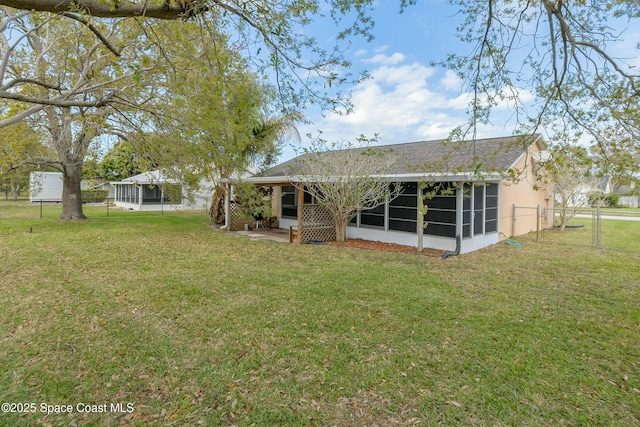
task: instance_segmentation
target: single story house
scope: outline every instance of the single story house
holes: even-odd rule
[[[460,253],[470,252],[499,242],[501,237],[521,235],[553,224],[553,195],[536,176],[544,159],[548,160],[545,141],[538,134],[452,142],[444,139],[373,147],[395,153],[389,173],[380,177],[391,185],[402,184],[402,192],[400,196],[372,209],[359,212],[347,228],[347,237],[406,245],[417,246],[419,203],[422,193],[419,183],[428,182],[441,190],[427,200],[426,227],[423,240],[424,247],[452,251],[456,249],[456,236],[460,237]],[[243,181],[274,188],[273,210],[282,228],[296,227],[299,241],[319,240],[312,234],[304,232],[317,226],[319,208],[300,183],[310,182],[302,167],[303,159],[299,156]],[[328,229],[331,222],[325,216],[324,227]],[[339,156],[340,151],[335,151],[330,155]]]
[[[170,210],[193,210],[200,209],[205,210],[209,208],[213,191],[213,184],[203,180],[200,184],[200,188],[192,194],[188,193],[189,189],[177,180],[167,177],[161,170],[155,170],[137,175],[118,181],[109,182],[114,188],[114,198],[116,206],[131,210],[149,211]]]

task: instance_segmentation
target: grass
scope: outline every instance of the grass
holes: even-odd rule
[[[60,222],[52,211],[42,219],[34,218],[31,206],[0,204],[0,272],[3,284],[0,305],[0,402],[35,403],[38,410],[31,413],[0,413],[1,425],[258,425],[446,425],[637,426],[640,422],[640,252],[535,242],[535,236],[524,236],[522,249],[501,244],[478,252],[443,260],[407,254],[245,240],[207,227],[205,214],[142,214],[121,211],[107,217],[87,207],[88,222]],[[40,404],[73,405],[72,414],[42,413]],[[78,404],[107,405],[108,412],[79,413]],[[133,412],[111,413],[110,403],[131,403]],[[624,230],[614,238],[622,241],[632,230]]]

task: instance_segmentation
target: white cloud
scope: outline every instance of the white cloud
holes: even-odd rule
[[[396,52],[390,56],[384,55],[382,52],[369,59],[364,60],[365,63],[381,64],[390,65],[394,65],[404,61],[405,57],[403,54]]]
[[[462,82],[460,78],[456,74],[456,73],[450,70],[447,70],[444,77],[440,80],[440,84],[444,89],[451,90],[460,91],[462,88]]]
[[[354,112],[347,115],[338,115],[329,113],[324,117],[307,117],[316,123],[300,128],[301,134],[317,134],[318,130],[322,131],[322,137],[330,141],[341,141],[346,140],[354,142],[356,137],[362,134],[371,137],[375,134],[380,135],[380,143],[386,144],[446,138],[453,129],[466,123],[468,119],[466,115],[470,94],[460,93],[461,81],[453,72],[429,67],[417,62],[409,63],[404,54],[397,52],[388,55],[379,52],[362,61],[376,66],[370,70],[371,78],[354,87],[352,94]],[[479,136],[495,136],[511,133],[503,127],[481,126]],[[533,95],[521,92],[527,99]]]

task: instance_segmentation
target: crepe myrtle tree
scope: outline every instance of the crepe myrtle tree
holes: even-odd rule
[[[317,204],[325,208],[334,218],[337,241],[344,241],[346,237],[346,229],[349,222],[361,211],[374,208],[397,197],[403,191],[400,183],[391,184],[383,177],[389,173],[397,155],[393,151],[380,149],[370,146],[377,141],[377,136],[370,139],[362,135],[357,140],[358,146],[348,142],[329,144],[318,137],[309,149],[293,163],[290,174],[299,180],[294,185],[312,195]]]

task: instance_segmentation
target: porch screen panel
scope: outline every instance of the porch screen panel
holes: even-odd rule
[[[297,189],[292,186],[286,186],[282,188],[281,211],[281,216],[284,218],[297,218],[297,205],[296,201],[297,199],[296,195]]]
[[[471,209],[472,197],[472,186],[469,184],[464,184],[463,189],[463,223],[462,227],[463,233],[463,238],[471,237],[471,223],[472,213]]]
[[[479,235],[484,233],[484,185],[473,186],[474,219],[473,221],[474,229],[474,235]]]
[[[415,233],[417,232],[417,217],[418,195],[417,183],[403,183],[401,195],[389,202],[389,219],[388,226],[389,230],[401,231]]]
[[[428,192],[437,190],[436,194],[431,198],[427,198],[425,202],[428,208],[425,219],[428,225],[424,231],[424,235],[428,235],[454,238],[456,233],[456,210],[457,206],[456,189],[449,183],[441,183],[432,189],[428,188],[423,191]]]
[[[384,228],[385,222],[385,205],[383,204],[372,209],[364,210],[360,213],[360,225],[369,227]]]
[[[155,186],[147,185],[143,187],[143,203],[160,203],[162,196],[162,192],[160,187],[156,185]]]
[[[498,192],[499,186],[496,184],[489,184],[486,186],[485,203],[485,233],[497,232],[498,226]]]

